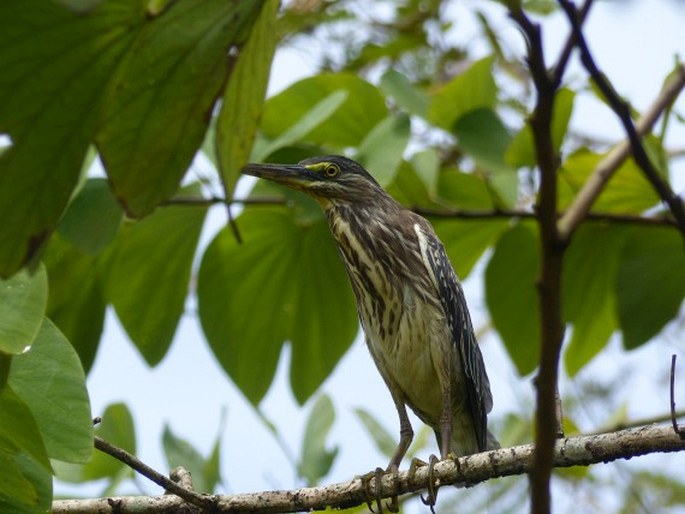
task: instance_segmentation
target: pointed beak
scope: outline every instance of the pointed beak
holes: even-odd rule
[[[305,189],[307,185],[316,179],[316,175],[301,165],[292,165],[270,164],[265,163],[263,164],[248,164],[242,169],[242,173],[253,176],[270,180],[295,189]]]

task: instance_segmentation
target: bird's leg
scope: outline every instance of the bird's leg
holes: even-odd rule
[[[446,387],[443,391],[443,409],[439,421],[440,432],[439,437],[441,459],[444,460],[448,458],[450,454],[453,425],[453,412],[452,391],[452,387]]]
[[[391,389],[391,394],[398,413],[400,424],[400,441],[390,462],[386,470],[391,472],[394,467],[398,469],[402,459],[406,453],[413,439],[413,430],[407,412],[405,404],[401,396]]]

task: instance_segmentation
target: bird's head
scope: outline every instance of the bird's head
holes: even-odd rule
[[[374,198],[383,190],[373,177],[360,165],[351,159],[341,156],[330,155],[310,158],[304,160],[295,165],[275,164],[248,164],[243,168],[242,173],[274,181],[296,190],[305,192],[312,196],[321,203],[341,201],[361,201]]]

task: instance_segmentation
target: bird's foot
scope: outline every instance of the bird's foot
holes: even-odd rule
[[[382,514],[383,509],[380,486],[384,470],[378,466],[375,470],[365,474],[360,477],[366,496],[366,503],[370,512],[376,514]],[[374,494],[372,494],[371,487],[371,481],[374,481]],[[378,510],[376,511],[373,506],[374,500]]]
[[[419,495],[424,505],[429,506],[432,514],[436,514],[434,508],[437,502],[437,498],[439,485],[434,476],[434,466],[440,460],[435,455],[431,455],[429,459],[428,468],[428,476],[427,495],[424,499],[423,495]]]
[[[386,472],[382,468],[378,467],[376,469],[360,477],[366,494],[366,502],[370,511],[375,514],[383,514],[385,508],[390,512],[395,513],[399,512],[399,503],[396,495],[391,498],[390,502],[383,505],[382,498],[382,481],[383,477]],[[390,466],[387,471],[392,474],[393,479],[396,485],[399,481],[398,469],[397,466]],[[373,493],[371,490],[371,483],[373,480]],[[376,506],[376,510],[374,510],[374,502]]]

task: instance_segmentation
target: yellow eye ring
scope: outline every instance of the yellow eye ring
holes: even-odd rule
[[[329,178],[333,178],[337,176],[340,172],[340,168],[337,164],[333,163],[328,163],[324,166],[323,171],[324,175]]]

